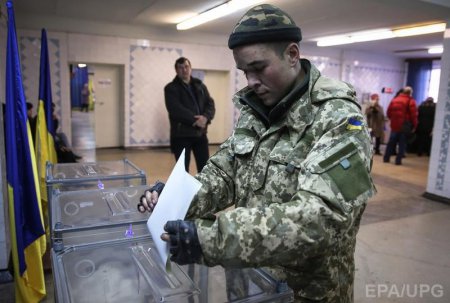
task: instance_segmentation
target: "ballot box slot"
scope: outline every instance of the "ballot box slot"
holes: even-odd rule
[[[131,208],[130,203],[130,202],[123,192],[119,192],[115,193],[109,193],[105,194],[104,199],[106,202],[113,216],[123,215],[124,214],[132,212],[130,211],[135,211],[135,208]]]

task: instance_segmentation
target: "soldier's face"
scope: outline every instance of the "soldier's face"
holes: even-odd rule
[[[182,64],[177,64],[176,67],[176,72],[177,76],[181,78],[183,81],[188,82],[189,82],[191,75],[191,71],[192,73],[191,67],[188,61],[186,61]]]
[[[289,60],[289,55],[287,51],[283,54],[282,58],[277,54],[273,48],[266,44],[243,45],[234,49],[233,53],[237,68],[243,71],[247,79],[249,88],[250,86],[265,105],[271,107],[277,104],[289,91],[297,75],[296,71],[293,67],[292,60]]]

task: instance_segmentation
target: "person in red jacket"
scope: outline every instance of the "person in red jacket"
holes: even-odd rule
[[[412,126],[412,132],[414,132],[418,123],[416,102],[412,96],[413,89],[408,86],[403,89],[403,92],[393,99],[390,103],[387,110],[387,116],[390,120],[391,130],[390,136],[383,159],[386,163],[390,161],[390,156],[394,154],[397,145],[398,143],[398,150],[395,162],[396,165],[401,165],[402,157],[405,153],[407,141],[407,133],[403,131],[402,127],[405,121],[409,121]]]

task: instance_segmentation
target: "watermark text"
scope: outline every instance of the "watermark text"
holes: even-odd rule
[[[382,297],[389,298],[424,298],[429,297],[440,298],[444,296],[444,289],[442,285],[438,284],[427,284],[366,284],[365,293],[367,298],[378,298]]]

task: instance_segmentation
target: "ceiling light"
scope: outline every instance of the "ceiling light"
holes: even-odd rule
[[[240,0],[232,0],[208,10],[177,24],[177,30],[186,30],[202,24],[222,17],[232,13],[241,9],[255,4],[263,0],[248,0],[244,1]]]
[[[359,42],[372,41],[393,38],[394,36],[392,31],[388,29],[381,29],[379,30],[375,30],[356,33],[350,36],[352,42]]]
[[[346,44],[369,41],[372,41],[391,38],[427,34],[441,32],[445,31],[446,25],[445,23],[440,23],[436,24],[432,24],[428,25],[405,28],[392,29],[380,29],[368,31],[361,32],[357,32],[340,35],[324,37],[316,39],[317,42],[317,46],[323,47],[324,46],[329,46]]]
[[[446,28],[446,23],[440,23],[436,24],[433,24],[421,26],[397,29],[393,29],[393,32],[396,37],[403,37],[410,36],[427,34],[440,32],[444,32]]]
[[[78,63],[77,67],[78,66],[80,68],[84,68],[88,65],[87,64],[83,63]]]
[[[328,46],[338,45],[354,43],[351,40],[350,36],[342,35],[338,35],[340,36],[330,36],[321,38],[317,40],[317,46],[323,47]]]
[[[428,53],[431,54],[442,54],[443,52],[443,46],[438,46],[434,47],[431,47],[428,49]]]
[[[319,38],[317,41],[317,46],[327,46],[347,44],[359,42],[370,41],[385,39],[394,37],[392,31],[385,29],[378,29],[378,30],[358,32],[353,33],[344,35],[331,36],[327,37]]]

